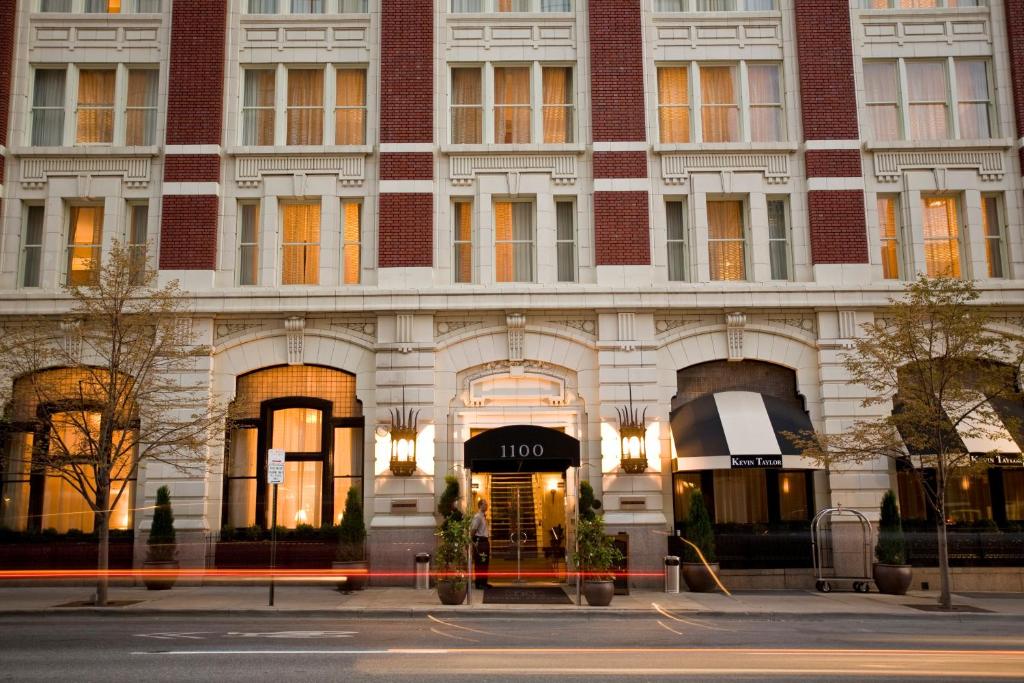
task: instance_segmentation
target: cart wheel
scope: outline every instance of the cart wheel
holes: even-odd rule
[[[827,581],[819,581],[816,583],[816,587],[819,592],[827,593],[831,592],[831,584]]]
[[[862,583],[858,581],[856,581],[852,583],[852,587],[855,593],[856,592],[862,592]]]
[[[868,593],[870,588],[868,582],[861,582],[855,586],[855,590],[856,590],[862,593]]]

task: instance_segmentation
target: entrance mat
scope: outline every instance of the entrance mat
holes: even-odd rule
[[[943,609],[939,604],[905,604],[904,606],[927,612],[954,613],[993,613],[992,611],[969,605],[952,605],[951,609],[947,610]]]
[[[96,606],[94,602],[90,600],[85,600],[83,601],[76,601],[60,604],[53,606],[57,608],[94,607]],[[141,603],[141,600],[108,600],[106,606],[107,607],[125,607]]]
[[[558,586],[521,586],[519,587],[498,587],[488,588],[484,590],[483,604],[573,604],[566,593]]]

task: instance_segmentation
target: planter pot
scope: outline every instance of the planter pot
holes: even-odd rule
[[[608,606],[611,602],[614,596],[614,584],[613,580],[584,580],[582,591],[589,606]]]
[[[465,602],[468,589],[468,584],[467,580],[462,580],[438,579],[436,583],[437,587],[438,596],[442,604],[449,605],[458,605]]]
[[[912,565],[897,565],[874,563],[873,568],[873,579],[880,593],[895,595],[905,595],[912,581]]]
[[[144,571],[143,580],[145,585],[148,590],[170,590],[176,581],[179,564],[177,561],[144,561],[142,567]],[[155,569],[159,574],[150,574]]]
[[[717,584],[712,574],[712,570],[716,575],[719,571],[719,567],[718,563],[711,563],[707,566],[702,563],[683,563],[682,568],[682,572],[685,583],[691,592],[709,592],[717,589]],[[711,572],[707,567],[710,566]]]
[[[369,578],[369,571],[368,562],[364,560],[357,561],[345,561],[341,562],[337,561],[332,562],[332,569],[337,573],[345,577],[346,581],[339,581],[338,586],[338,590],[344,592],[359,591],[365,589]]]

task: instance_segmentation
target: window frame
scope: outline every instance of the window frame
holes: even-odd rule
[[[691,238],[688,211],[688,203],[686,197],[665,197],[666,223],[666,252],[667,256],[666,265],[668,282],[688,282],[692,281]],[[682,229],[680,238],[673,239],[669,228],[669,211],[672,204],[679,204],[679,210]],[[679,244],[683,254],[682,263],[678,265],[682,272],[680,277],[672,277],[673,273],[672,244]]]
[[[280,219],[279,262],[281,266],[279,281],[281,287],[290,287],[301,286],[312,287],[321,285],[323,265],[322,255],[323,251],[323,236],[324,222],[322,202],[320,200],[314,201],[304,201],[300,199],[280,201]],[[310,207],[316,207],[319,216],[318,237],[317,242],[285,242],[285,224],[287,208],[295,206]],[[286,269],[285,260],[286,247],[308,247],[315,246],[317,250],[317,275],[316,282],[285,282]]]
[[[18,282],[21,289],[40,289],[43,285],[43,276],[42,267],[45,250],[46,224],[46,218],[45,205],[40,203],[31,203],[25,202],[23,206],[23,213],[21,239],[19,258]],[[33,210],[37,210],[41,213],[39,242],[30,244],[27,242],[29,225]],[[37,280],[35,284],[27,284],[25,280],[28,272],[27,267],[28,249],[36,249],[38,254],[38,263],[36,267],[36,276]]]
[[[451,202],[453,219],[452,224],[453,245],[452,268],[453,275],[452,279],[454,284],[475,284],[477,272],[475,266],[477,233],[476,226],[477,222],[474,207],[474,199],[470,197],[453,197]],[[468,246],[469,256],[469,280],[460,279],[460,246]],[[469,239],[460,239],[460,225],[463,214],[461,207],[469,206],[467,213],[469,217]]]
[[[492,212],[494,216],[493,226],[494,232],[493,246],[494,260],[494,283],[500,285],[514,285],[532,284],[538,282],[537,253],[537,235],[538,231],[537,218],[537,203],[535,197],[523,198],[496,197],[492,198]],[[513,279],[516,268],[515,253],[515,245],[528,243],[530,247],[530,270],[531,276],[529,280],[499,280],[498,275],[498,245],[511,245]],[[530,240],[528,241],[514,239],[515,231],[515,213],[514,208],[515,204],[528,204],[532,209],[530,213]],[[508,240],[498,240],[497,224],[497,204],[506,203],[514,207],[510,209],[511,229],[512,238]]]
[[[261,275],[262,255],[261,251],[262,239],[262,208],[260,200],[240,200],[238,204],[237,223],[237,252],[236,281],[237,285],[242,287],[261,286]],[[245,261],[244,253],[247,247],[252,247],[255,254],[255,266],[253,270],[253,282],[243,282],[243,270],[242,265]],[[244,242],[244,227],[245,219],[244,212],[249,209],[254,210],[253,224],[252,229],[254,242]]]
[[[95,202],[87,202],[75,200],[66,204],[65,208],[64,229],[64,254],[62,272],[62,282],[70,286],[71,266],[74,248],[90,248],[97,254],[94,258],[94,266],[90,280],[94,283],[101,270],[104,247],[103,241],[106,228],[105,204]],[[75,211],[84,208],[99,209],[100,225],[99,242],[76,244],[72,243],[73,218]],[[84,282],[78,286],[85,286]]]
[[[126,204],[125,247],[128,253],[133,284],[142,285],[147,274],[150,270],[152,261],[150,251],[150,244],[152,243],[150,226],[152,222],[149,215],[149,200],[128,200]],[[136,221],[140,214],[144,217],[146,232],[142,242],[137,242],[136,227]],[[140,262],[142,266],[142,270],[136,270]],[[135,253],[141,251],[141,258]]]
[[[579,281],[578,232],[577,202],[575,197],[555,197],[554,201],[555,207],[555,229],[556,283],[575,283]],[[571,238],[567,240],[559,237],[559,205],[567,205],[571,208],[568,213],[571,219]],[[561,271],[561,249],[567,244],[572,258],[572,279],[563,279]]]
[[[985,249],[986,279],[1006,280],[1011,279],[1008,238],[1008,224],[1004,193],[998,192],[985,192],[981,194],[982,208],[982,232],[981,236]],[[992,264],[990,258],[989,241],[997,241],[999,245],[1000,266],[1002,274],[997,276],[992,275]],[[997,236],[990,235],[986,229],[987,225],[992,219],[985,206],[990,200],[993,204],[995,209],[997,225]]]
[[[786,195],[767,195],[766,200],[766,210],[768,218],[766,239],[768,247],[769,282],[790,282],[794,280],[794,274],[791,205],[790,197]],[[785,278],[774,278],[774,271],[772,243],[781,241],[784,245],[785,262]],[[772,238],[771,233],[771,216],[770,205],[775,202],[782,204],[783,238]]]
[[[708,257],[708,282],[748,282],[753,281],[751,245],[750,204],[748,195],[740,197],[726,194],[720,196],[711,194],[705,203],[705,210],[708,216],[706,249]],[[711,242],[741,242],[743,246],[743,257],[744,277],[740,279],[721,279],[712,277],[711,268]],[[740,217],[743,222],[742,241],[734,238],[711,238],[711,230],[710,213],[707,209],[707,205],[716,202],[734,202],[740,204]]]

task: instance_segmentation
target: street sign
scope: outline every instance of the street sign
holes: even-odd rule
[[[284,480],[285,452],[283,449],[269,449],[268,454],[267,484],[282,484]]]

